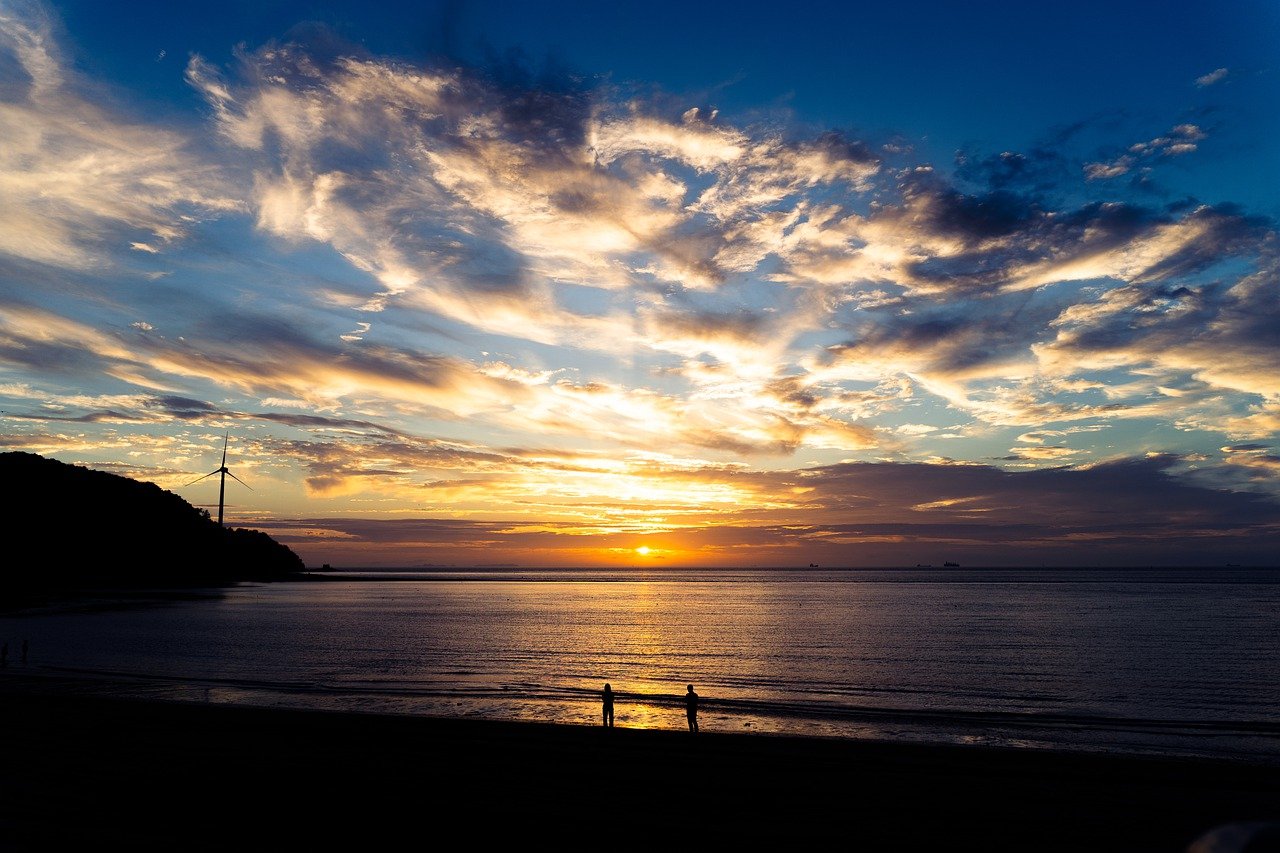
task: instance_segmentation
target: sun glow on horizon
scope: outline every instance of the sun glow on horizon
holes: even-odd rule
[[[640,546],[635,549],[636,553],[642,556],[646,556],[651,553],[651,549],[647,546]]]

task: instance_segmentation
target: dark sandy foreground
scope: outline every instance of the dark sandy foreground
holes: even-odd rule
[[[102,849],[111,840],[135,849],[492,849],[497,845],[531,849],[805,849],[819,842],[845,850],[1180,851],[1216,825],[1239,821],[1280,821],[1280,768],[967,747],[940,747],[736,734],[671,732],[279,710],[115,699],[28,695],[0,688],[0,849]]]

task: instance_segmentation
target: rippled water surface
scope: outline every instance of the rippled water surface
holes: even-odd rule
[[[600,688],[609,681],[617,696],[617,725],[682,728],[684,686],[692,682],[703,700],[700,722],[705,730],[754,731],[1247,757],[1280,763],[1280,571],[1225,569],[1214,571],[993,570],[877,571],[460,572],[423,575],[371,575],[309,583],[250,585],[147,607],[24,615],[0,619],[0,632],[10,645],[10,674],[38,675],[54,689],[88,690],[228,702],[598,724]],[[32,645],[27,665],[16,658],[23,637]]]

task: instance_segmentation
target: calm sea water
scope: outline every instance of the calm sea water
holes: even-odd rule
[[[1280,570],[1220,570],[617,571],[454,572],[239,587],[142,607],[20,615],[0,619],[0,638],[10,642],[8,674],[36,675],[48,688],[251,704],[599,724],[599,690],[609,681],[617,697],[617,726],[684,728],[682,696],[688,682],[702,695],[702,729],[1214,756],[1280,762]],[[23,637],[31,643],[26,665],[17,658]]]

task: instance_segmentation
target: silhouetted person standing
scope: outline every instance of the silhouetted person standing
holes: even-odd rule
[[[694,691],[693,684],[687,685],[687,693],[685,699],[687,717],[689,728],[691,732],[697,733],[698,729],[697,715],[698,699],[698,694]]]
[[[602,711],[603,725],[607,727],[613,727],[614,723],[614,698],[610,684],[605,683],[602,696]]]

